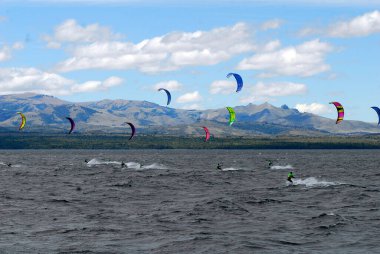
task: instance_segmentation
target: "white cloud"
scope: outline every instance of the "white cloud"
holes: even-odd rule
[[[331,108],[328,105],[316,103],[312,103],[310,104],[298,104],[294,107],[299,111],[303,113],[304,112],[306,112],[316,114],[323,114],[331,112]]]
[[[317,35],[317,34],[320,35],[323,33],[323,30],[319,28],[311,27],[306,27],[308,28],[304,28],[298,32],[298,35],[302,37]]]
[[[329,70],[330,66],[324,62],[325,60],[325,55],[333,50],[332,46],[327,43],[322,42],[318,39],[309,41],[299,45],[283,48],[276,51],[258,53],[251,57],[243,59],[239,64],[237,68],[241,70],[262,70],[266,71],[265,75],[273,76],[274,75],[291,75],[305,77],[312,76]]]
[[[121,36],[112,33],[108,27],[101,26],[97,24],[91,24],[87,26],[81,26],[77,24],[76,20],[70,19],[65,21],[61,24],[55,28],[54,35],[52,36],[44,36],[44,40],[48,42],[47,46],[51,48],[60,48],[61,44],[66,42],[73,43],[80,42],[84,43],[88,43],[100,41],[106,41],[112,39],[116,39]]]
[[[334,24],[329,27],[327,31],[327,35],[333,37],[354,37],[367,36],[371,34],[378,33],[380,32],[380,11],[373,11],[357,17],[349,21],[345,22],[341,22]]]
[[[255,47],[251,42],[251,35],[247,25],[243,23],[238,23],[234,26],[217,28],[209,31],[198,31],[190,33],[180,32],[174,32],[165,35],[144,40],[136,44],[129,42],[124,42],[112,40],[104,41],[97,40],[97,41],[83,45],[75,45],[71,51],[72,57],[60,63],[57,68],[60,71],[65,72],[86,69],[137,69],[142,72],[150,72],[150,73],[176,70],[187,66],[212,65],[228,60],[237,55],[245,52],[252,51]]]
[[[197,110],[202,109],[201,105],[197,104],[192,104],[188,105],[184,105],[182,108],[181,106],[181,109],[192,110]]]
[[[266,22],[265,22],[261,25],[261,29],[265,31],[268,30],[272,29],[276,29],[280,27],[283,22],[281,20],[277,19],[272,19],[274,20],[270,20]]]
[[[61,43],[53,41],[48,41],[47,46],[49,48],[53,49],[57,49],[61,47]],[[44,39],[49,40],[51,39],[46,39],[47,37]]]
[[[342,38],[357,37],[362,37],[372,35],[370,34],[380,33],[380,11],[376,10],[376,11],[366,13],[362,15],[347,21],[343,21],[332,24],[326,28],[321,28],[309,27],[302,29],[299,33],[300,36],[307,36],[314,35],[318,34],[330,37]]]
[[[295,83],[289,82],[283,82],[266,84],[261,82],[259,82],[256,86],[254,90],[258,96],[268,96],[275,97],[280,96],[299,95],[307,93],[307,89],[306,85],[302,84]]]
[[[266,52],[270,52],[276,50],[280,47],[281,47],[281,42],[278,40],[275,40],[271,41],[265,44],[263,48],[261,49]]]
[[[121,78],[117,77],[111,77],[103,81],[88,81],[84,83],[80,84],[76,84],[72,86],[70,90],[71,90],[72,93],[86,92],[97,91],[106,90],[112,87],[120,85],[123,81]]]
[[[177,102],[178,103],[186,103],[195,102],[201,100],[202,98],[198,91],[194,91],[194,92],[187,93],[182,95],[183,96],[178,97]]]
[[[19,50],[24,48],[24,44],[21,42],[15,42],[12,46],[13,49]]]
[[[8,46],[4,46],[0,48],[0,62],[3,61],[5,61],[11,58],[11,50]]]
[[[15,42],[12,46],[5,45],[1,47],[0,48],[0,62],[5,61],[11,59],[12,55],[12,51],[17,50],[23,49],[23,43],[19,42]]]
[[[307,85],[303,84],[288,82],[284,82],[272,83],[266,84],[262,82],[259,82],[249,90],[249,96],[241,99],[241,102],[246,103],[257,101],[268,101],[275,97],[289,96],[298,95],[302,95],[307,93]]]
[[[176,91],[181,89],[183,85],[179,82],[175,80],[169,80],[171,81],[166,81],[160,82],[154,85],[154,89],[156,90],[160,88],[164,88],[171,91]]]
[[[214,81],[210,86],[210,90],[209,90],[211,94],[225,94],[225,95],[234,93],[236,90],[236,82],[224,80],[217,80],[219,81]]]
[[[112,76],[110,77],[105,80],[104,79],[103,86],[105,88],[110,88],[116,86],[117,86],[123,83],[123,79],[115,76]]]
[[[121,84],[122,79],[115,77],[111,77],[102,82],[100,81],[89,81],[82,84],[79,84],[58,74],[46,72],[33,68],[0,68],[0,94],[20,93],[29,92],[59,95],[66,95],[74,93],[93,91],[102,90],[106,90],[111,87]]]

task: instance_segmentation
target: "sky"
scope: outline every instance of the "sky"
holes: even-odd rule
[[[242,0],[232,1],[201,0],[185,1],[143,0],[84,0],[18,1],[0,0],[0,94],[11,94],[29,92],[48,94],[73,102],[109,99],[144,100],[166,106],[166,94],[157,88],[166,88],[172,92],[171,107],[187,109],[208,109],[268,102],[276,106],[285,104],[302,112],[308,112],[331,118],[336,118],[336,109],[328,102],[337,101],[345,107],[345,119],[377,122],[377,115],[370,107],[380,105],[380,0],[343,1],[339,0],[324,1],[304,0]],[[233,77],[225,77],[230,72],[240,74],[244,82],[243,90],[236,94],[236,83]]]

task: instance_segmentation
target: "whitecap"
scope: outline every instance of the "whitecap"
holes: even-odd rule
[[[124,163],[126,168],[131,169],[167,169],[167,167],[166,166],[162,164],[156,163],[151,164],[142,166],[140,163],[131,161],[132,162],[128,162]],[[87,162],[88,167],[89,166],[102,165],[121,165],[122,163],[123,162],[115,161],[105,161],[101,159],[95,158],[94,158]]]
[[[278,170],[287,169],[294,169],[292,165],[288,164],[289,165],[283,166],[279,165],[271,166],[270,169]]]
[[[230,167],[228,168],[222,168],[222,171],[236,171],[241,169]]]
[[[22,167],[22,165],[18,164],[13,164],[9,165],[8,163],[0,162],[1,167],[2,166],[13,167]]]
[[[157,163],[153,163],[153,164],[142,166],[143,169],[168,169],[165,165]]]
[[[87,163],[88,166],[101,165],[115,164],[120,165],[121,163],[122,162],[114,161],[105,161],[100,159],[94,158],[92,159],[88,162]]]
[[[126,168],[133,169],[139,169],[141,168],[141,164],[136,162],[128,162],[124,164],[128,167]]]
[[[305,179],[292,179],[293,183],[293,185],[304,185],[307,187],[324,187],[337,185],[341,185],[343,183],[336,182],[332,182],[321,180],[319,180],[314,177],[309,177]]]

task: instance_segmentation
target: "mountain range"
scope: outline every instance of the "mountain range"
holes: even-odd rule
[[[252,104],[234,107],[236,114],[236,122],[230,127],[228,123],[229,115],[226,108],[202,110],[192,110],[176,109],[145,101],[121,100],[105,100],[90,102],[81,102],[77,103],[65,101],[52,96],[39,94],[27,93],[23,94],[7,95],[0,96],[0,132],[17,132],[20,121],[20,117],[16,112],[23,112],[28,120],[24,132],[34,132],[65,133],[69,128],[69,123],[66,117],[71,116],[77,124],[74,133],[90,134],[95,133],[118,133],[129,132],[128,127],[124,122],[132,122],[136,127],[137,133],[145,134],[185,136],[190,135],[204,135],[203,126],[207,126],[213,136],[262,136],[285,135],[317,136],[324,135],[354,135],[379,133],[380,129],[375,124],[358,121],[349,121],[345,120],[339,124],[335,124],[335,120],[308,113],[302,113],[285,105],[281,107],[276,107],[268,103],[257,105]]]

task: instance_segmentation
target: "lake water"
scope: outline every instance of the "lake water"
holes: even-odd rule
[[[380,253],[380,150],[375,150],[115,150],[22,150],[18,151],[2,150],[0,156],[0,253],[335,253]],[[295,178],[293,186],[287,183],[286,178],[289,171],[293,171]],[[217,163],[223,163],[222,170],[216,170]],[[273,166],[269,169],[267,159],[273,160]],[[127,166],[121,167],[122,160]]]

